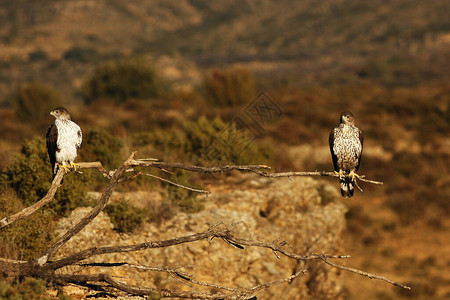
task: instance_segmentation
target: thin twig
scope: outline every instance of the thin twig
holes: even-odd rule
[[[281,177],[285,177],[308,176],[320,176],[339,177],[338,173],[332,172],[321,171],[305,172],[288,172],[270,173],[256,169],[255,169],[250,170],[250,171],[261,176],[265,177],[276,178]],[[383,185],[383,182],[381,182],[370,180],[363,178],[365,177],[364,175],[360,175],[358,179],[362,181],[370,183],[379,185]]]
[[[339,269],[344,270],[355,273],[360,275],[365,276],[371,279],[377,279],[382,280],[396,286],[406,289],[411,290],[411,287],[402,284],[391,280],[383,276],[382,276],[375,274],[362,271],[354,268],[336,264],[328,260],[326,256],[318,255],[319,258],[326,263],[331,266]]]
[[[141,173],[141,175],[152,177],[175,186],[191,191],[199,193],[210,194],[210,191],[205,190],[197,189],[187,186],[179,184],[164,178],[151,174],[145,173]]]
[[[0,262],[2,262],[12,264],[24,264],[28,263],[28,261],[16,260],[11,259],[3,258],[0,257]]]
[[[354,181],[354,182],[357,188],[362,192],[363,192],[362,188],[358,185],[356,177]]]
[[[192,275],[178,270],[181,268],[191,268],[197,266],[188,265],[184,266],[180,265],[181,266],[165,267],[154,267],[146,266],[142,265],[130,264],[126,262],[116,263],[90,262],[92,263],[77,263],[72,265],[77,265],[83,267],[128,267],[143,270],[158,272],[164,272],[175,275],[181,277],[186,277],[182,279],[189,280],[190,277],[194,277]]]
[[[383,182],[373,181],[374,180],[365,179],[365,175],[360,175],[359,178],[356,178],[364,182],[375,184],[379,185],[383,185]]]
[[[307,271],[305,270],[301,270],[292,275],[290,277],[275,281],[269,283],[261,284],[250,289],[250,290],[254,292],[257,291],[268,288],[269,287],[273,285],[277,285],[283,283],[289,283],[294,279],[299,276],[303,274],[306,274]]]

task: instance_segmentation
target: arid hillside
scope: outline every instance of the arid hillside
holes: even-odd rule
[[[450,8],[447,1],[436,1],[432,4],[408,0],[359,2],[354,0],[338,1],[304,1],[297,3],[290,1],[226,1],[206,3],[199,1],[135,1],[128,3],[118,0],[84,1],[21,1],[0,3],[0,59],[2,63],[0,95],[6,95],[17,83],[33,80],[42,81],[59,89],[71,98],[93,66],[103,61],[136,55],[147,55],[157,61],[165,60],[162,67],[171,69],[170,74],[179,80],[198,81],[195,75],[182,68],[185,63],[194,62],[200,67],[228,66],[232,63],[245,64],[260,75],[267,75],[270,83],[291,83],[295,85],[335,82],[339,84],[351,79],[348,74],[361,71],[360,76],[377,76],[387,68],[394,73],[382,79],[383,83],[408,85],[438,79],[449,74],[442,68],[449,62],[445,55],[450,39],[447,12]]]
[[[136,149],[139,156],[201,165],[246,164],[268,164],[276,171],[333,171],[328,142],[329,131],[338,124],[340,111],[351,110],[355,116],[357,125],[364,133],[364,151],[359,173],[370,179],[385,182],[383,186],[360,183],[364,192],[357,191],[351,199],[337,199],[338,181],[334,178],[314,178],[313,194],[318,194],[322,202],[336,204],[345,217],[346,229],[340,230],[336,248],[318,242],[323,251],[352,255],[346,264],[410,285],[412,290],[406,291],[379,281],[344,272],[338,274],[333,297],[343,299],[447,299],[450,295],[449,256],[450,200],[450,40],[449,1],[374,0],[308,1],[155,1],[87,0],[0,1],[0,218],[34,203],[42,197],[50,186],[51,174],[43,137],[53,118],[48,112],[56,107],[65,106],[83,130],[83,147],[79,151],[78,161],[100,161],[109,169],[114,169]],[[210,189],[218,194],[206,199],[151,178],[139,178],[120,187],[105,215],[114,228],[107,231],[118,242],[128,241],[131,235],[142,241],[147,230],[164,231],[164,223],[179,233],[178,220],[203,228],[193,221],[196,217],[214,218],[216,209],[241,216],[247,193],[252,204],[263,207],[271,196],[258,191],[252,182],[257,179],[229,174],[215,181],[190,175],[183,171],[169,172],[160,171],[153,174],[175,182]],[[27,222],[0,229],[0,254],[13,259],[27,259],[38,256],[57,237],[48,233],[65,226],[64,222],[93,204],[91,196],[103,190],[106,180],[88,171],[83,174],[69,174],[53,202]],[[270,217],[261,209],[249,218],[266,229],[273,221],[279,234],[287,230],[280,223],[289,218],[288,213]],[[302,254],[320,250],[300,230],[288,236]],[[152,282],[174,286],[178,284],[157,275]],[[272,180],[270,185],[287,189],[285,181]],[[22,285],[5,279],[15,290],[20,291]],[[212,144],[218,152],[213,158],[208,151]],[[302,289],[311,288],[306,281],[301,281]],[[37,232],[35,222],[43,225]],[[301,246],[300,238],[310,244]],[[336,191],[324,192],[324,186]],[[238,192],[238,203],[232,196]],[[305,297],[314,297],[303,290]],[[224,220],[237,221],[228,216]]]

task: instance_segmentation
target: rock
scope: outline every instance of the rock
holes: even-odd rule
[[[115,245],[128,245],[151,241],[168,239],[204,231],[213,225],[222,222],[227,225],[234,224],[232,232],[242,238],[270,242],[280,239],[288,242],[290,246],[285,245],[290,251],[300,254],[322,253],[335,254],[342,254],[342,237],[345,227],[345,206],[338,201],[339,197],[337,190],[326,183],[306,177],[273,179],[257,178],[253,175],[240,175],[243,179],[239,185],[213,186],[210,195],[198,197],[199,201],[203,201],[205,209],[197,213],[189,214],[180,212],[174,217],[157,224],[146,223],[138,233],[130,234],[119,234],[114,231],[107,215],[100,213],[98,217],[59,251],[58,255],[65,255],[94,246]],[[288,284],[283,284],[258,292],[258,299],[295,299],[338,298],[342,288],[339,278],[338,271],[319,261],[298,262],[282,256],[279,260],[270,249],[247,247],[239,249],[219,239],[215,239],[209,242],[205,240],[165,248],[126,253],[102,255],[89,260],[99,262],[126,262],[133,264],[156,267],[187,266],[180,271],[194,275],[195,280],[233,287],[246,288],[288,277],[298,270],[307,269],[308,273]],[[166,273],[144,271],[129,267],[113,268],[91,268],[71,267],[69,272],[90,273],[110,273],[117,279],[133,285],[183,290],[212,291],[208,288],[195,285],[191,287],[182,284]],[[58,230],[61,234],[85,215],[91,208],[77,208],[69,217],[59,221]]]

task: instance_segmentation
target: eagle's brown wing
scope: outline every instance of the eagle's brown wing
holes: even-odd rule
[[[338,161],[338,159],[333,149],[334,145],[334,133],[335,129],[333,129],[330,133],[329,138],[329,142],[330,150],[332,158],[334,168],[336,172],[339,172]]]
[[[57,128],[55,124],[52,124],[48,129],[46,135],[46,139],[47,149],[52,167],[52,172],[55,176],[56,153],[58,151],[57,142],[58,136],[58,132]]]
[[[362,131],[358,129],[360,144],[361,142],[361,150],[358,156],[358,161],[356,167],[355,166],[355,171],[358,171],[360,164],[361,159],[363,150],[363,133]]]

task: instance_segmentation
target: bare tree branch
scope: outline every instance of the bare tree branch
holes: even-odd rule
[[[210,191],[205,190],[197,189],[187,186],[179,184],[164,178],[151,174],[140,173],[142,174],[140,175],[148,176],[170,184],[176,186],[190,191],[199,193],[210,194]]]
[[[321,171],[307,172],[285,172],[273,173],[269,173],[255,169],[251,169],[252,172],[261,176],[274,178],[283,177],[309,176],[320,176],[339,177],[338,173],[332,172]],[[364,182],[380,185],[383,185],[383,182],[376,181],[365,179],[365,175],[360,175],[360,176],[356,178]]]
[[[53,180],[52,184],[46,195],[39,201],[32,205],[13,215],[3,218],[0,222],[0,229],[18,220],[23,219],[27,217],[39,209],[46,204],[53,200],[55,194],[60,185],[62,179],[64,175],[64,170],[60,169],[57,173]]]
[[[181,169],[193,172],[204,173],[221,173],[235,170],[242,171],[249,171],[264,177],[323,176],[339,177],[335,172],[294,172],[268,173],[260,169],[270,169],[264,165],[229,165],[217,167],[207,167],[188,165],[180,163],[170,163],[158,161],[154,159],[134,159],[135,151],[130,156],[117,170],[109,172],[105,170],[100,162],[79,163],[79,169],[95,168],[107,178],[109,182],[94,208],[64,234],[37,260],[21,261],[0,258],[0,267],[7,266],[15,269],[19,274],[40,277],[63,285],[70,283],[91,287],[94,282],[98,287],[111,288],[136,295],[150,295],[156,293],[164,297],[192,298],[203,299],[253,299],[254,293],[271,286],[291,281],[306,271],[300,270],[290,277],[258,285],[248,289],[232,288],[220,285],[195,280],[192,275],[178,270],[183,266],[161,268],[136,265],[125,263],[82,263],[82,261],[95,256],[108,253],[119,253],[174,246],[181,244],[194,242],[206,239],[210,242],[217,237],[240,250],[247,246],[270,249],[278,259],[282,255],[295,260],[320,260],[333,267],[371,278],[378,279],[409,290],[409,287],[378,275],[333,263],[328,260],[332,258],[349,259],[349,255],[336,255],[314,254],[303,255],[290,251],[285,248],[288,243],[279,239],[272,242],[267,242],[244,239],[232,234],[230,229],[236,225],[223,226],[219,223],[202,232],[160,241],[149,241],[141,244],[98,247],[94,247],[80,251],[74,254],[53,260],[51,259],[58,249],[89,224],[104,208],[118,184],[126,180],[130,180],[143,175],[155,178],[162,181],[195,192],[208,193],[210,192],[178,184],[158,176],[137,171],[134,167],[154,167],[170,173],[167,169]],[[56,274],[55,271],[70,265],[77,265],[85,267],[105,266],[110,267],[129,267],[151,271],[166,272],[176,279],[188,284],[195,284],[226,291],[213,293],[177,291],[167,289],[145,288],[133,286],[117,281],[107,274],[80,275],[72,274]],[[35,204],[15,214],[0,220],[0,228],[8,225],[17,220],[25,218],[52,200],[65,174],[64,170],[60,169],[56,175],[46,196]],[[383,183],[364,179],[364,176],[358,176],[361,181],[377,184]],[[132,176],[127,176],[126,172],[134,172]]]
[[[254,292],[282,283],[288,282],[304,273],[304,271],[302,270],[287,278],[255,286],[250,289],[244,289],[230,288],[219,285],[196,281],[194,282],[197,284],[209,287],[230,291],[232,293],[222,293],[218,292],[214,293],[208,293],[184,291],[176,291],[168,289],[144,288],[133,286],[114,280],[111,275],[104,274],[82,275],[57,275],[53,276],[53,280],[62,284],[72,283],[85,284],[88,282],[105,282],[117,289],[131,294],[143,296],[147,295],[158,294],[162,297],[198,299],[255,299]]]
[[[14,264],[23,264],[27,263],[27,261],[17,260],[2,258],[0,256],[0,263],[3,262],[3,263]]]
[[[270,167],[263,165],[245,165],[241,166],[237,165],[229,165],[218,167],[204,167],[177,163],[161,162],[154,159],[143,159],[135,160],[134,156],[137,152],[133,152],[129,159],[122,165],[125,170],[121,170],[118,174],[117,171],[107,171],[100,162],[86,162],[78,163],[78,169],[88,169],[95,168],[106,178],[112,179],[113,175],[116,174],[117,180],[117,184],[129,178],[122,178],[123,173],[127,171],[129,167],[139,166],[148,167],[155,167],[163,170],[167,172],[164,168],[177,168],[200,173],[220,173],[229,172],[233,170],[244,171],[253,171],[259,169],[269,169]],[[51,201],[60,185],[65,173],[63,169],[59,169],[46,196],[34,204],[13,215],[8,216],[0,220],[0,228],[7,226],[16,221],[27,217]],[[192,191],[202,193],[208,193],[207,191],[191,188],[174,183],[166,179],[155,176],[151,176],[149,173],[149,176],[157,178],[161,180]],[[144,174],[139,174],[135,177],[142,175]]]
[[[360,275],[365,276],[371,279],[377,279],[382,280],[396,286],[406,289],[411,290],[411,287],[402,284],[391,280],[383,276],[366,272],[350,267],[344,266],[337,264],[334,263],[330,261],[325,257],[319,254],[319,258],[326,263],[331,266],[339,269],[349,271]]]
[[[48,203],[52,201],[56,192],[60,186],[65,173],[64,169],[60,168],[55,176],[49,189],[46,195],[40,200],[34,204],[13,215],[8,216],[0,220],[0,229],[18,220],[23,219],[27,217]],[[95,168],[106,177],[110,179],[110,174],[105,170],[100,162],[87,162],[78,164],[78,169],[86,169]]]
[[[279,259],[278,252],[287,257],[298,260],[322,260],[332,258],[337,258],[342,259],[351,257],[347,255],[330,255],[320,254],[300,255],[286,250],[283,246],[286,245],[283,241],[265,242],[243,239],[235,236],[230,232],[228,228],[218,229],[217,227],[213,227],[201,233],[176,238],[168,240],[142,243],[134,245],[122,246],[94,247],[77,253],[71,256],[49,263],[47,268],[55,270],[78,262],[93,256],[102,254],[138,251],[151,248],[160,248],[172,246],[184,243],[188,243],[204,239],[216,238],[220,238],[230,244],[239,248],[243,249],[242,245],[258,247],[271,249]],[[381,276],[358,270],[353,268],[349,268],[351,272],[371,278],[376,278],[397,286],[405,288],[410,288],[406,286]],[[340,269],[348,268],[340,265],[335,266]],[[328,265],[334,263],[327,261]]]
[[[181,163],[176,163],[156,161],[148,161],[145,159],[139,159],[135,160],[131,160],[130,165],[134,166],[151,167],[155,167],[160,169],[173,168],[181,169],[194,172],[203,173],[220,173],[229,172],[234,170],[243,171],[251,171],[261,169],[270,169],[270,167],[266,165],[229,165],[214,167],[205,167],[201,166],[189,165]]]
[[[111,177],[108,185],[102,194],[95,207],[81,220],[75,226],[71,228],[50,247],[43,256],[42,256],[37,260],[38,264],[42,265],[64,244],[72,237],[79,232],[97,216],[103,209],[110,198],[118,183],[120,179],[129,166],[131,160],[133,159],[136,152],[132,152],[131,156],[113,173]]]

